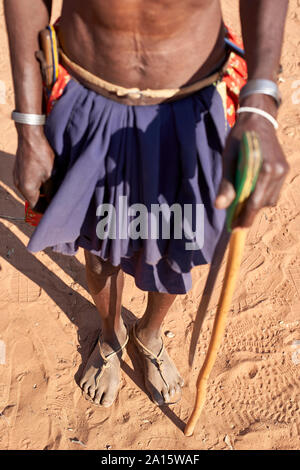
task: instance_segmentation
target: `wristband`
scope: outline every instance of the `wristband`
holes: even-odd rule
[[[270,114],[258,108],[252,107],[242,107],[237,110],[237,114],[246,113],[246,112],[250,113],[254,113],[259,115],[263,117],[269,121],[274,127],[277,130],[279,126],[278,127],[278,123],[274,117]]]
[[[25,113],[21,113],[14,111],[13,111],[11,116],[12,120],[16,122],[17,123],[31,125],[44,125],[46,121],[46,115],[33,114]]]

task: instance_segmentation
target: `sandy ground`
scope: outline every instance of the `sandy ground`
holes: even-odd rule
[[[76,382],[97,335],[99,327],[98,317],[86,289],[82,252],[75,258],[56,256],[49,250],[33,256],[24,249],[33,230],[22,221],[0,219],[1,282],[0,301],[0,449],[295,449],[299,448],[300,421],[299,410],[300,337],[299,320],[300,298],[300,219],[299,215],[300,193],[299,128],[300,102],[299,39],[300,13],[299,0],[291,0],[282,59],[283,69],[281,88],[284,100],[280,115],[280,137],[291,166],[278,206],[261,212],[249,233],[238,285],[229,315],[225,337],[209,382],[206,405],[193,437],[183,437],[183,427],[191,411],[195,392],[195,381],[209,341],[221,283],[219,279],[201,331],[196,362],[191,371],[188,365],[188,353],[194,319],[207,273],[207,267],[193,270],[194,288],[186,295],[178,296],[165,324],[164,331],[171,330],[175,336],[165,339],[169,350],[186,382],[181,403],[160,409],[152,403],[145,392],[139,363],[132,348],[124,363],[121,389],[115,406],[109,409],[96,408],[84,399]],[[23,203],[13,187],[12,170],[16,145],[16,133],[8,117],[13,107],[13,95],[1,1],[0,12],[0,130],[0,214],[23,218]],[[132,278],[127,277],[123,301],[125,318],[129,321],[141,316],[145,306],[146,294],[135,287]],[[237,0],[223,0],[224,12],[230,25],[239,31]]]

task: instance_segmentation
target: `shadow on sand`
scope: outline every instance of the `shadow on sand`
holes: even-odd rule
[[[86,363],[98,339],[101,329],[101,324],[98,312],[93,304],[78,292],[66,284],[33,255],[27,251],[25,246],[13,232],[0,221],[0,256],[10,263],[13,268],[21,273],[43,289],[47,294],[65,314],[68,318],[77,328],[77,332],[79,345],[78,350],[82,361],[75,375],[74,379],[78,385]],[[43,251],[69,276],[73,279],[75,283],[87,290],[84,267],[76,257],[65,256],[54,252],[50,249]],[[20,218],[24,217],[24,206],[0,185],[0,219],[4,215]],[[122,369],[141,390],[147,395],[143,379],[142,369],[137,357],[137,353],[134,345],[128,344],[128,353],[134,368],[123,362]],[[13,156],[4,152],[0,152],[0,173],[2,182],[15,191],[12,181]],[[186,424],[166,405],[159,408],[182,432]],[[35,229],[24,222],[10,219],[10,223],[14,223],[29,238]],[[137,321],[137,317],[130,311],[122,306],[122,316],[125,322],[129,327]],[[7,256],[8,247],[7,243],[9,239],[9,246],[14,248],[13,256]]]

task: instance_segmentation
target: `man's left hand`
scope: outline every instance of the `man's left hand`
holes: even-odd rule
[[[223,176],[215,203],[216,208],[221,209],[225,209],[229,207],[235,197],[234,183],[239,149],[242,136],[245,131],[255,131],[260,139],[263,157],[263,161],[262,165],[255,189],[246,202],[242,212],[234,223],[234,227],[249,227],[260,209],[267,206],[273,206],[277,203],[282,185],[289,170],[289,166],[277,137],[276,131],[272,124],[262,116],[252,113],[242,113],[238,118],[227,139],[226,145],[223,154]]]

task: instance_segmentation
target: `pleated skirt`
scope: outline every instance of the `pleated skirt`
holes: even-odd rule
[[[75,255],[80,246],[89,251],[134,277],[136,284],[141,290],[183,294],[191,288],[191,269],[195,266],[210,262],[224,224],[225,211],[215,209],[214,204],[222,173],[222,162],[221,157],[226,135],[226,122],[222,99],[215,86],[210,86],[178,101],[148,106],[130,106],[119,103],[97,94],[71,79],[47,118],[45,129],[45,134],[56,155],[52,178],[56,189],[53,198],[29,242],[28,250],[34,253],[51,246],[55,251],[68,255]],[[154,207],[159,209],[160,222],[154,236],[150,229]],[[183,226],[190,223],[190,230],[183,230],[181,238],[175,225],[181,217]],[[192,223],[185,213],[193,215]]]

